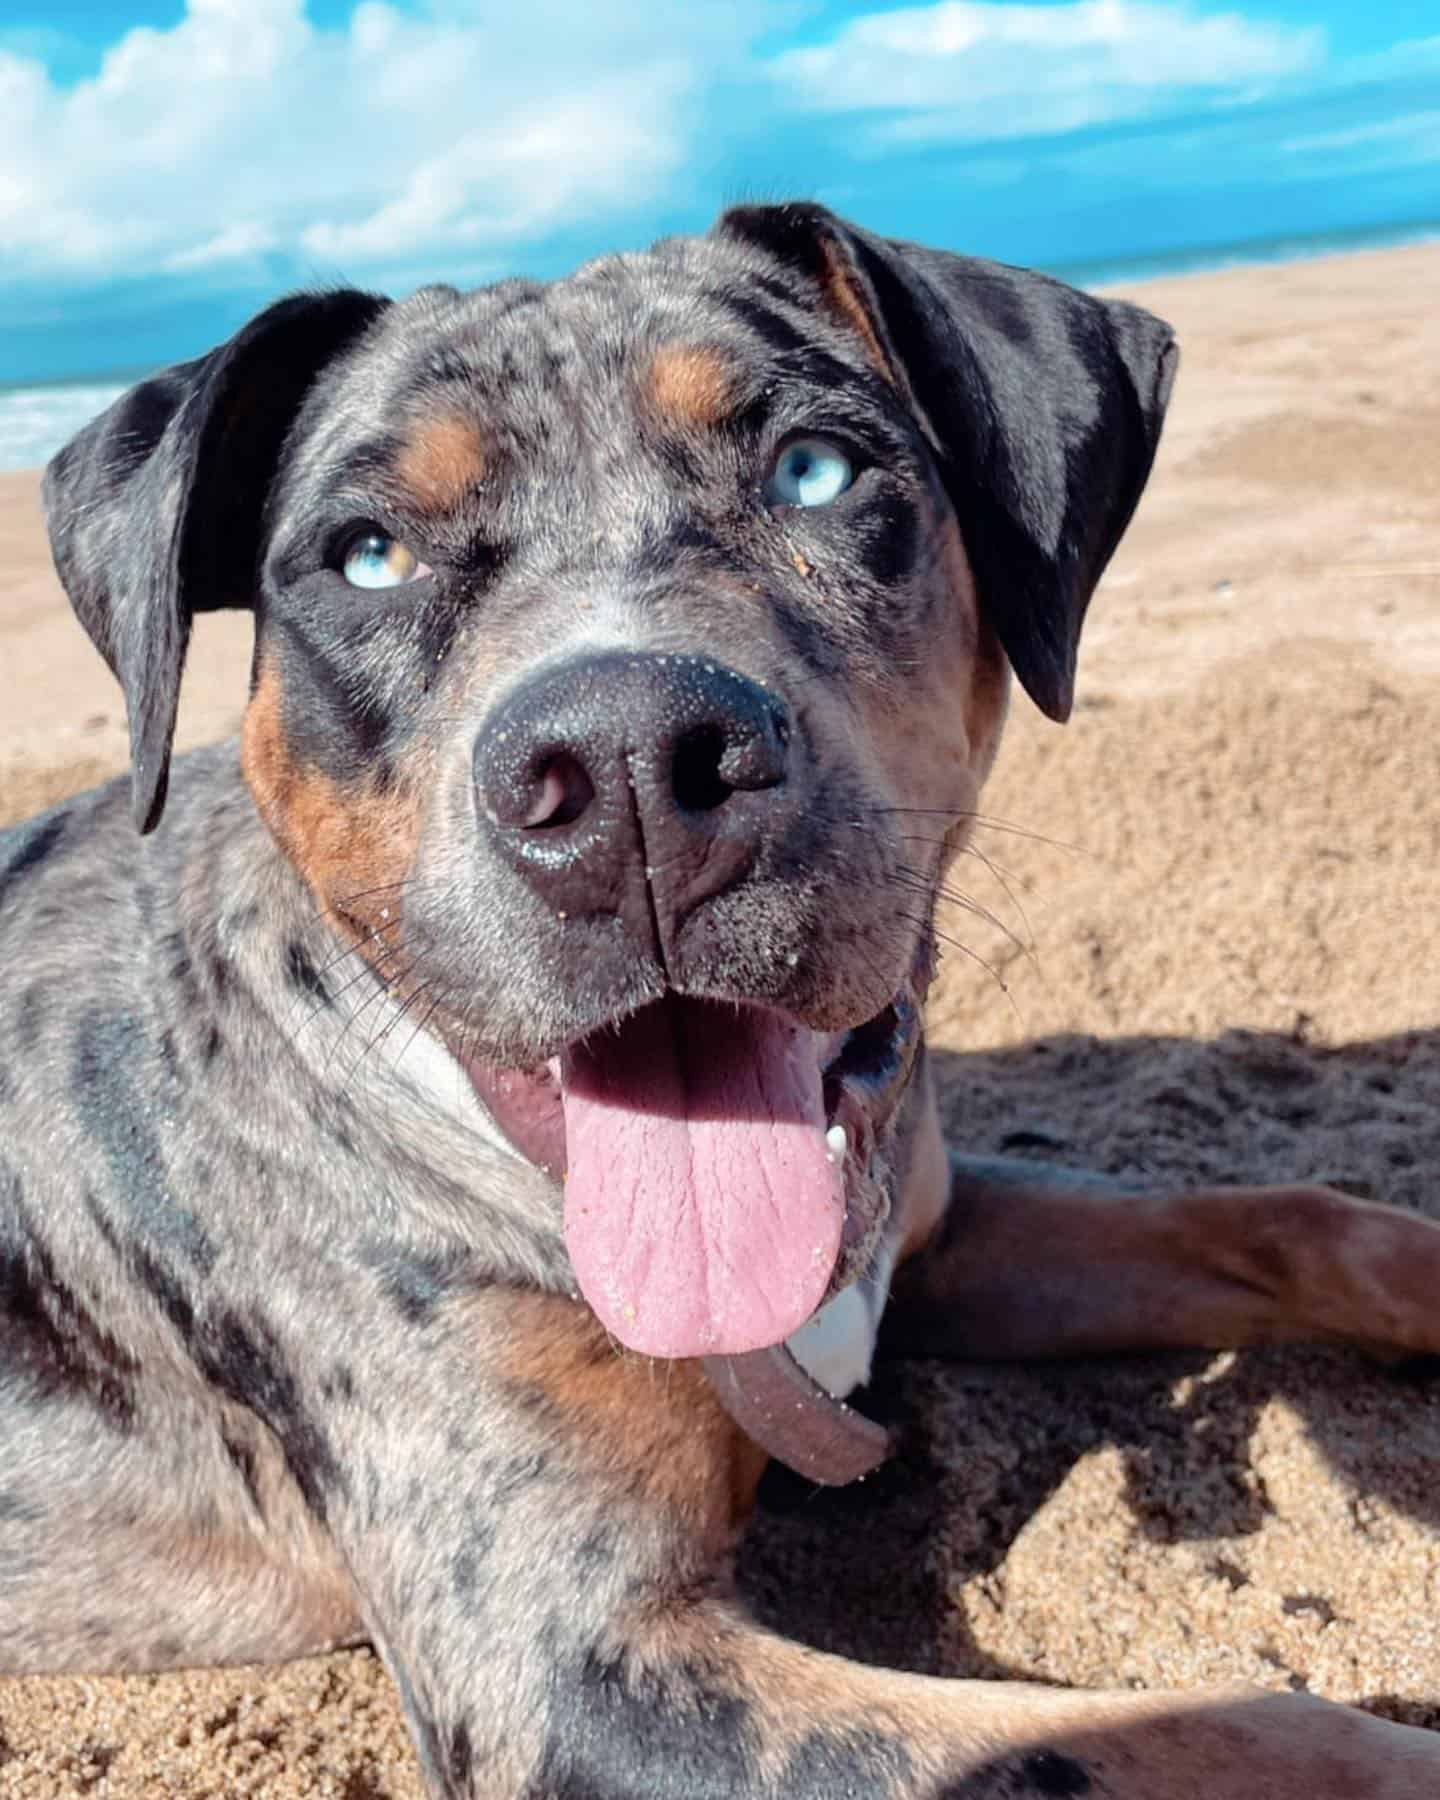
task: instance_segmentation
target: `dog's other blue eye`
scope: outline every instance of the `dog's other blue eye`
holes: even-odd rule
[[[770,500],[782,505],[810,508],[829,505],[852,484],[853,472],[849,460],[837,446],[821,438],[804,438],[788,444],[778,455],[767,489]]]
[[[381,532],[372,530],[356,535],[346,547],[341,566],[342,574],[348,583],[357,588],[372,590],[397,587],[430,572],[407,547]]]

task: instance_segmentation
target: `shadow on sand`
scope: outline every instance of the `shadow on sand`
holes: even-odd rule
[[[1349,1350],[1251,1350],[1224,1362],[1193,1353],[1096,1358],[1064,1364],[954,1365],[925,1361],[881,1365],[862,1405],[901,1429],[900,1457],[861,1487],[824,1493],[772,1466],[741,1562],[741,1586],[762,1620],[815,1645],[876,1663],[945,1675],[1025,1677],[980,1650],[954,1597],[961,1584],[999,1571],[1016,1538],[1084,1456],[1106,1445],[1119,1454],[1135,1532],[1158,1543],[1195,1543],[1210,1574],[1239,1589],[1248,1578],[1225,1548],[1260,1530],[1270,1505],[1252,1442],[1262,1409],[1283,1396],[1350,1495],[1357,1540],[1364,1539],[1367,1501],[1379,1500],[1426,1527],[1440,1530],[1440,1414],[1429,1369],[1382,1370]],[[1323,1049],[1294,1039],[1235,1032],[1215,1041],[1055,1039],[993,1054],[935,1056],[949,1138],[969,1152],[1032,1155],[1169,1187],[1232,1180],[1324,1179],[1355,1193],[1440,1212],[1440,1032]],[[1371,1710],[1440,1729],[1440,1674],[1430,1701],[1371,1695]],[[1325,1567],[1316,1567],[1314,1589],[1285,1596],[1285,1608],[1324,1611]]]

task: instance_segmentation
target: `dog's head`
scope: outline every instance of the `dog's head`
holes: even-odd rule
[[[349,291],[282,301],[212,354],[140,385],[53,461],[45,489],[57,563],[80,618],[124,685],[131,727],[136,821],[148,831],[162,810],[183,654],[195,611],[251,607],[257,641],[242,761],[260,815],[331,918],[460,1061],[511,1140],[566,1183],[567,1240],[586,1296],[622,1340],[662,1355],[743,1350],[780,1340],[863,1264],[886,1203],[884,1136],[917,1039],[938,878],[963,839],[1004,718],[1009,668],[1051,718],[1069,714],[1081,618],[1150,471],[1175,360],[1169,330],[1139,309],[1082,295],[1041,276],[871,237],[811,205],[733,210],[710,235],[596,263],[557,285],[427,290],[400,304]]]

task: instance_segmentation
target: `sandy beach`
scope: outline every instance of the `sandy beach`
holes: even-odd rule
[[[1158,282],[1128,291],[1177,325],[1185,360],[1154,482],[1090,614],[1075,719],[1057,729],[1018,697],[982,832],[956,872],[948,951],[930,1016],[954,1139],[1172,1183],[1313,1178],[1440,1216],[1440,315],[1440,244]],[[863,1489],[819,1495],[773,1478],[741,1564],[745,1588],[764,1619],[823,1646],[915,1669],[1090,1685],[1183,1686],[1234,1680],[1308,1690],[1440,1730],[1440,1384],[1377,1368],[1346,1351],[1115,1358],[1057,1368],[908,1365],[883,1372],[874,1402],[905,1428],[904,1457]],[[276,1668],[0,1682],[0,1796],[419,1800],[419,1782],[389,1681],[368,1651]],[[0,477],[0,824],[122,768],[126,745],[120,695],[68,612],[43,548],[35,475]],[[182,742],[203,742],[235,728],[247,685],[248,620],[203,620],[182,700]]]

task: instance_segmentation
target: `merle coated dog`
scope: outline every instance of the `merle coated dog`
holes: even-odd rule
[[[707,235],[593,263],[556,285],[301,295],[270,307],[217,351],[138,385],[53,460],[45,490],[56,561],[79,617],[125,689],[134,773],[0,838],[0,1418],[0,1663],[15,1672],[283,1658],[368,1637],[393,1671],[434,1794],[543,1797],[1090,1796],[1119,1800],[1435,1800],[1440,1738],[1302,1696],[1085,1694],[904,1676],[822,1655],[759,1629],[727,1585],[728,1558],[768,1452],[821,1480],[845,1480],[884,1454],[883,1434],[842,1401],[867,1373],[887,1289],[896,1349],[983,1358],[1323,1336],[1440,1352],[1440,1228],[1320,1189],[1134,1195],[945,1155],[920,1037],[936,888],[971,825],[1015,678],[1049,716],[1067,716],[1082,614],[1148,477],[1175,362],[1159,320],[1025,272],[875,238],[808,204],[733,210]],[[169,764],[191,619],[222,606],[254,611],[256,645],[241,739]]]

